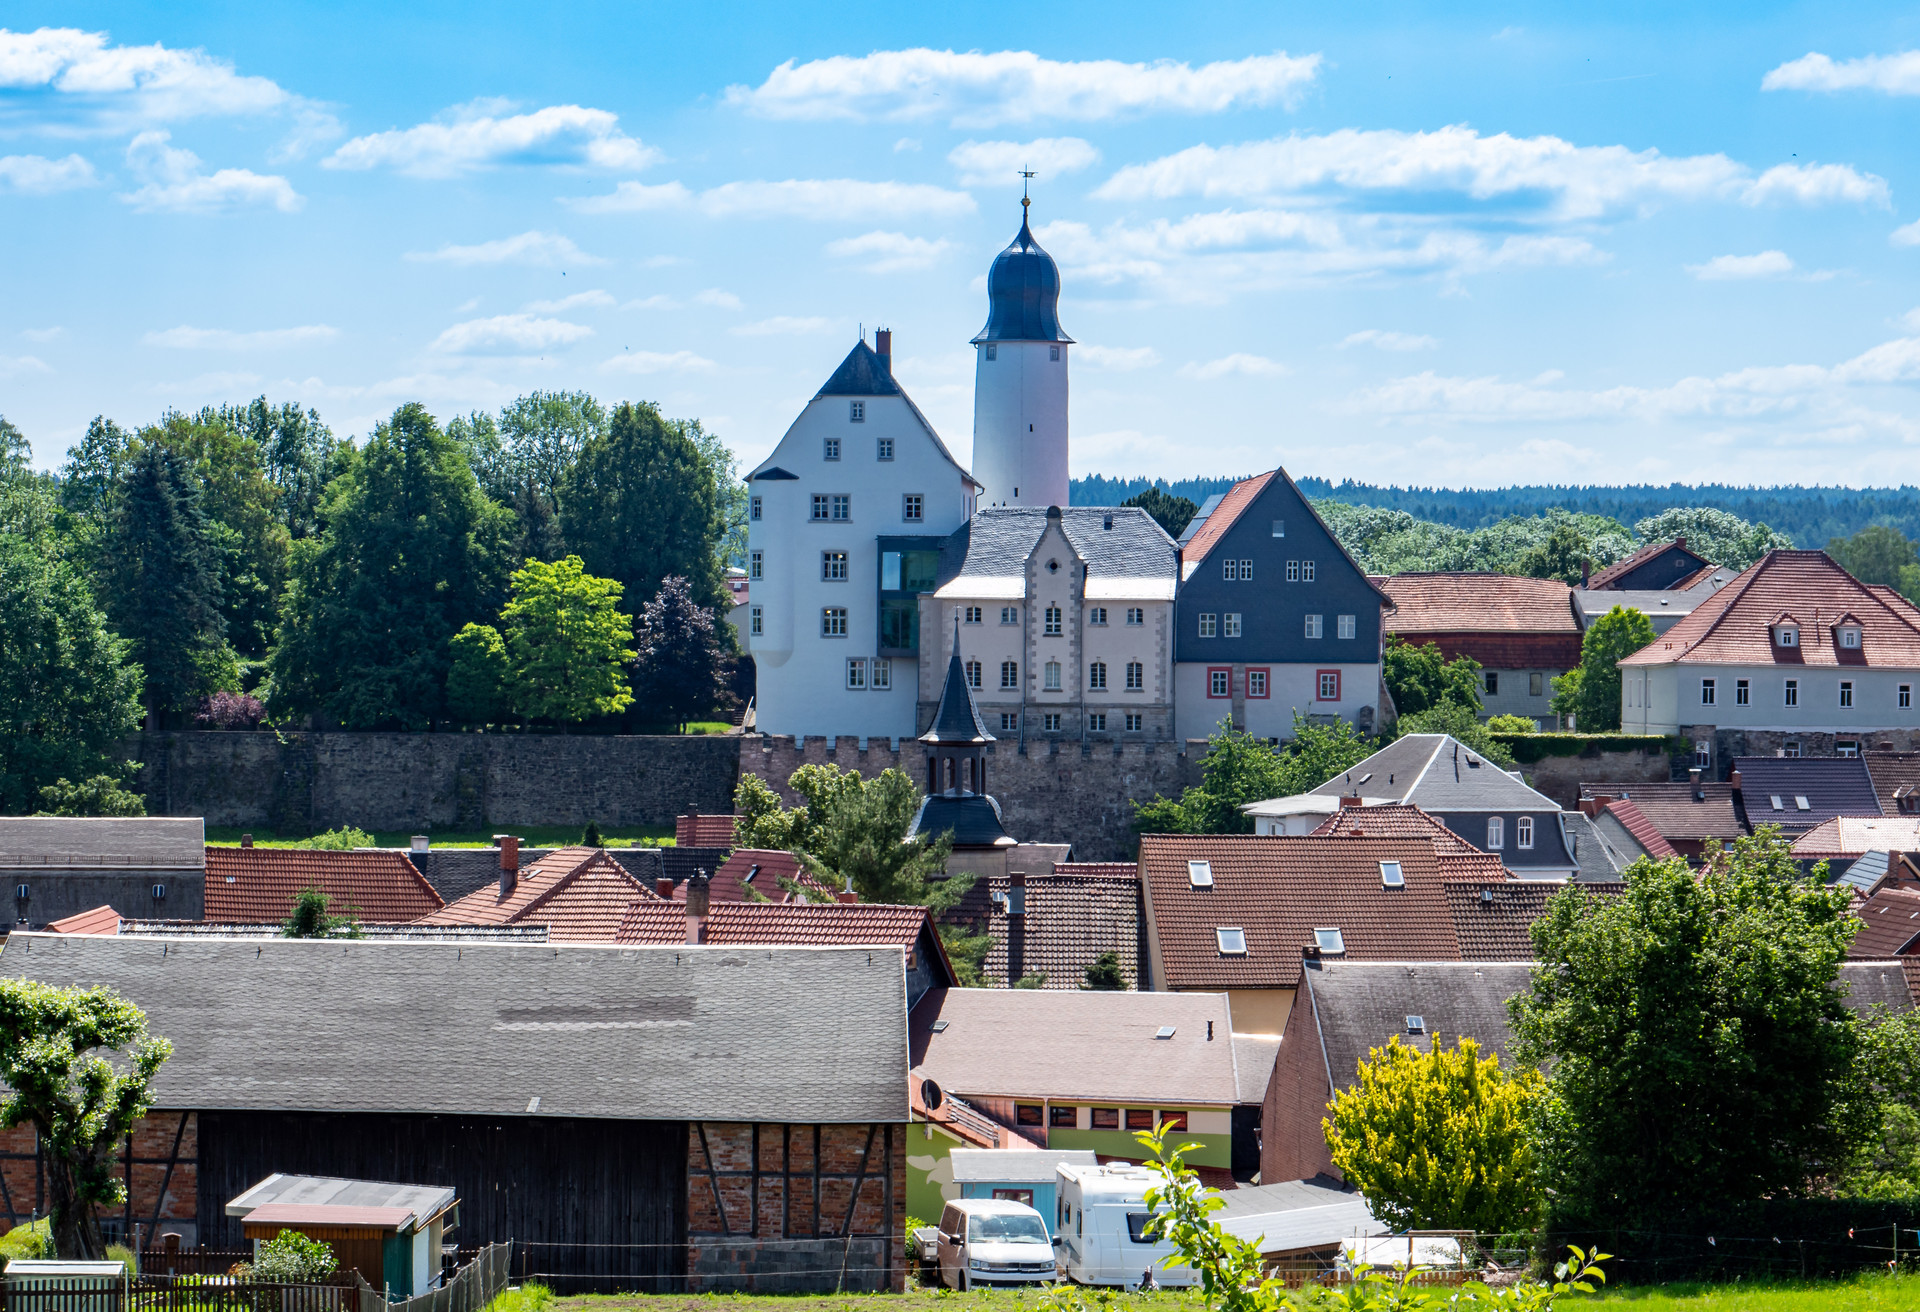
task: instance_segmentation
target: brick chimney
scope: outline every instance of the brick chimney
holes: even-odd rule
[[[859,903],[859,897],[852,885],[850,876],[845,882],[845,886],[836,896],[836,902],[843,904],[855,904]]]
[[[710,901],[710,879],[707,871],[700,869],[687,882],[686,901],[686,943],[691,944],[704,944],[707,938],[706,922]]]
[[[876,329],[875,340],[875,351],[885,366],[890,378],[892,371],[892,336],[891,329]]]
[[[1611,796],[1602,794],[1582,797],[1579,803],[1579,809],[1590,819],[1596,818],[1614,800]]]
[[[656,892],[661,898],[672,901],[675,886],[674,881],[670,878],[663,876],[656,879]]]
[[[499,850],[499,894],[502,899],[512,896],[516,889],[519,864],[518,847],[519,841],[517,837],[509,834],[495,834],[492,839]]]
[[[1343,794],[1337,799],[1340,809],[1362,806],[1362,800],[1357,794],[1349,795]]]
[[[254,839],[252,833],[242,833],[240,846],[244,849],[251,849],[254,845]]]

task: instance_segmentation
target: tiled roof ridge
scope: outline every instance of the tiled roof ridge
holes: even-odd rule
[[[1244,511],[1268,485],[1278,472],[1277,468],[1241,480],[1229,489],[1195,535],[1181,548],[1180,557],[1183,564],[1189,559],[1197,561],[1203,558],[1235,523]]]
[[[1671,659],[1678,661],[1713,637],[1746,595],[1776,568],[1790,561],[1822,562],[1834,577],[1834,587],[1852,587],[1855,596],[1869,599],[1874,606],[1920,640],[1920,622],[1851,574],[1824,551],[1778,548],[1769,552],[1673,626],[1663,638],[1670,640],[1679,635],[1682,645]],[[1816,597],[1813,607],[1814,623],[1828,628],[1838,624],[1840,616],[1851,613],[1841,601],[1839,613],[1825,622],[1816,617],[1823,608]],[[1784,610],[1774,618],[1794,618],[1796,623],[1804,622]],[[1691,623],[1698,617],[1705,621],[1695,628]]]
[[[1646,849],[1649,855],[1657,859],[1668,859],[1679,855],[1677,851],[1653,823],[1630,797],[1622,797],[1611,802],[1602,810],[1613,815],[1641,846]]]
[[[575,884],[581,876],[596,870],[609,871],[620,881],[631,885],[638,895],[636,901],[663,901],[655,890],[647,888],[610,857],[603,849],[585,849],[590,853],[587,858],[555,877],[550,885],[539,891],[510,916],[515,921],[528,919],[539,909],[552,902],[556,895]],[[542,866],[549,857],[536,864]],[[522,872],[521,879],[526,879],[526,872]]]

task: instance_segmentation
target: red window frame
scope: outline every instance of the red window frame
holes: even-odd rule
[[[1315,702],[1337,702],[1341,700],[1341,671],[1337,670],[1319,669],[1315,675]],[[1332,679],[1333,696],[1329,697],[1322,695],[1328,678]]]
[[[1269,699],[1271,695],[1271,678],[1270,667],[1249,667],[1246,672],[1246,698],[1251,699]],[[1255,675],[1259,676],[1263,690],[1258,692],[1254,691]]]
[[[1232,666],[1212,666],[1206,668],[1207,686],[1207,699],[1232,699]],[[1226,691],[1222,693],[1215,693],[1215,674],[1224,675]]]

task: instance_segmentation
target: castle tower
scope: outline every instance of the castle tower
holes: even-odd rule
[[[1057,322],[1060,276],[1054,260],[1035,242],[1027,221],[1028,198],[1022,196],[1023,224],[1013,243],[994,260],[988,276],[989,320],[972,342],[976,348],[976,371],[973,472],[984,486],[979,506],[1066,506],[1068,498],[1068,350],[1072,342]]]

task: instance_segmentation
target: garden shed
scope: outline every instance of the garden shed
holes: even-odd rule
[[[256,1246],[290,1230],[329,1244],[342,1270],[354,1269],[376,1290],[385,1290],[390,1300],[426,1292],[438,1285],[443,1237],[457,1222],[457,1194],[453,1188],[273,1173],[225,1205],[226,1216],[240,1219],[245,1237]]]

